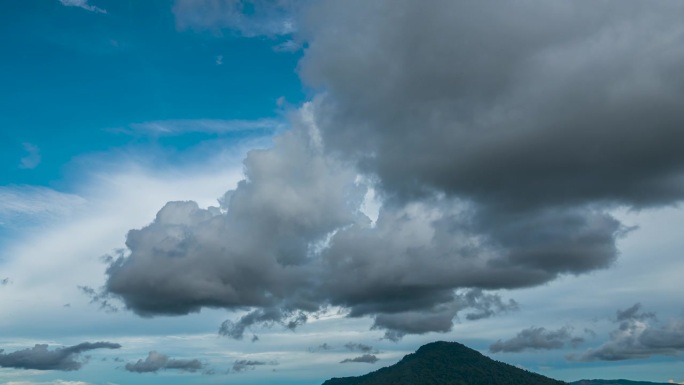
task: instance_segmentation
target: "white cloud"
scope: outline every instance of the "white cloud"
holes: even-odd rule
[[[167,136],[179,135],[187,133],[193,133],[224,134],[232,132],[261,130],[270,131],[280,130],[286,128],[287,124],[283,121],[275,119],[236,120],[199,119],[201,120],[164,120],[130,124],[131,133],[141,133],[150,135]],[[222,64],[217,59],[217,65]]]
[[[36,146],[30,143],[23,143],[23,146],[27,154],[25,157],[21,158],[19,167],[23,169],[33,169],[37,167],[41,162],[41,158],[40,149]]]
[[[19,218],[25,218],[37,220],[56,217],[57,216],[67,216],[85,204],[86,200],[78,195],[63,193],[45,187],[20,185],[21,186],[0,186],[0,225]]]
[[[270,36],[291,34],[296,30],[296,26],[290,14],[295,6],[295,2],[288,0],[273,1],[269,0],[176,0],[173,7],[173,11],[176,18],[176,25],[178,29],[211,30],[218,31],[222,29],[229,29],[249,37],[265,35]]]
[[[218,65],[223,65],[223,57],[224,59],[223,55],[217,55],[216,57],[215,64]]]
[[[106,14],[107,12],[106,10],[92,5],[88,4],[88,0],[59,0],[62,5],[66,6],[77,7],[93,12]]]

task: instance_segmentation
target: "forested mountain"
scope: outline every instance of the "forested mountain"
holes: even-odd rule
[[[461,344],[454,342],[434,342],[420,347],[416,352],[406,356],[396,364],[359,377],[334,378],[327,381],[322,385],[567,385],[567,383],[559,381],[500,362],[491,359]]]

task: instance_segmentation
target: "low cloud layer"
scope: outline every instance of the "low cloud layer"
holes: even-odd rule
[[[198,359],[171,359],[167,355],[159,353],[156,351],[151,351],[144,360],[141,359],[133,363],[127,363],[124,367],[124,369],[130,372],[141,373],[155,373],[161,370],[178,370],[191,372],[195,372],[203,368],[203,364]]]
[[[615,321],[619,327],[611,333],[608,341],[596,348],[590,349],[579,355],[571,355],[567,358],[576,361],[615,361],[646,358],[656,355],[667,355],[674,356],[684,352],[684,318],[671,319],[663,325],[657,322],[655,314],[651,312],[643,312],[639,303],[627,309],[617,311]]]
[[[232,368],[232,372],[243,372],[249,370],[254,370],[257,366],[274,365],[278,365],[278,362],[274,361],[270,361],[268,362],[264,361],[252,360],[238,360],[233,363]]]
[[[71,371],[78,370],[83,366],[83,362],[79,360],[81,353],[97,349],[119,349],[121,345],[109,342],[85,342],[77,345],[49,350],[47,344],[36,344],[34,347],[7,353],[0,349],[0,367],[20,369],[39,370],[48,370]]]
[[[568,327],[564,327],[557,330],[548,330],[542,327],[531,327],[523,330],[514,337],[505,341],[499,340],[490,346],[489,350],[491,353],[508,352],[520,352],[526,350],[546,350],[561,349],[568,345],[576,345],[584,341],[583,339],[572,335],[572,329]]]
[[[375,355],[371,354],[365,354],[363,355],[358,357],[347,359],[342,360],[340,363],[368,363],[372,364],[378,361],[379,360]]]
[[[619,253],[615,241],[631,230],[609,213],[617,207],[644,208],[675,204],[684,198],[684,93],[684,77],[679,76],[684,54],[678,38],[683,32],[684,3],[610,0],[597,4],[532,0],[494,2],[435,0],[428,6],[410,0],[316,1],[300,16],[300,37],[309,44],[300,66],[302,79],[322,92],[292,117],[292,129],[275,138],[273,148],[251,151],[244,162],[245,180],[221,198],[219,207],[201,208],[194,202],[168,202],[149,226],[128,232],[126,243],[130,253],[113,261],[107,271],[106,291],[141,316],[184,315],[208,307],[250,312],[221,326],[220,334],[240,339],[253,327],[276,325],[294,330],[312,314],[333,305],[345,309],[349,317],[373,317],[373,328],[385,330],[385,338],[396,340],[405,335],[451,331],[455,320],[474,321],[518,308],[514,301],[505,300],[495,291],[540,286],[564,275],[577,275],[611,267]],[[207,6],[234,7],[219,15],[230,15],[237,2],[176,2],[177,21]],[[377,218],[362,210],[370,205],[379,206]]]

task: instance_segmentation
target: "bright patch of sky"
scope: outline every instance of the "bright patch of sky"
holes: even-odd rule
[[[415,8],[410,2],[375,1],[376,7],[336,1],[196,0],[35,0],[0,4],[0,350],[0,385],[83,385],[192,383],[319,384],[329,378],[362,374],[393,363],[430,340],[457,340],[500,360],[562,380],[621,377],[662,382],[683,380],[684,310],[680,302],[684,216],[680,207],[679,158],[658,157],[681,144],[680,92],[658,79],[684,61],[668,40],[682,30],[667,15],[684,15],[684,8],[662,6],[643,19],[628,12],[598,10],[636,40],[647,27],[660,32],[657,44],[647,38],[636,47],[661,47],[664,54],[625,70],[630,57],[620,39],[578,8],[546,7],[544,16],[532,24],[507,22],[486,6],[435,0],[435,11]],[[660,100],[637,116],[648,123],[652,107],[661,131],[643,137],[635,119],[613,120],[597,111],[579,115],[596,103],[630,114],[629,101]],[[626,126],[624,144],[610,142],[617,129],[605,126],[605,136],[560,125],[571,117],[579,123],[607,122]],[[514,40],[504,48],[476,22],[450,20],[471,11],[471,17],[485,17]],[[496,55],[479,57],[468,42],[443,36],[464,36],[473,30]],[[572,166],[588,164],[618,174],[573,173]],[[569,161],[562,163],[543,145],[557,142]],[[511,20],[527,20],[528,12],[513,12]],[[631,158],[642,168],[621,168]],[[555,127],[541,133],[539,122]],[[521,62],[539,71],[517,68]],[[543,163],[527,155],[543,154]]]

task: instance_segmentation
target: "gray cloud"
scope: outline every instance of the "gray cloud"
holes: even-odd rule
[[[372,346],[359,343],[354,343],[350,342],[344,345],[344,346],[347,350],[352,351],[356,351],[365,353],[369,353],[374,351],[373,347]]]
[[[531,327],[521,331],[514,337],[505,341],[499,340],[490,346],[489,351],[493,353],[504,352],[520,352],[526,350],[547,350],[560,349],[568,345],[576,345],[583,342],[583,338],[572,336],[572,329],[568,327],[563,327],[557,330],[548,330],[542,327]]]
[[[379,360],[375,355],[369,354],[364,354],[364,355],[357,357],[349,359],[345,359],[340,362],[341,363],[368,363],[372,364],[378,361]]]
[[[128,232],[126,244],[131,253],[113,260],[107,271],[106,291],[122,299],[126,307],[142,316],[183,315],[207,307],[250,311],[246,316],[223,324],[219,333],[238,339],[255,326],[279,325],[292,329],[305,322],[308,315],[331,305],[344,308],[351,317],[374,317],[374,328],[386,330],[386,338],[395,340],[406,334],[451,331],[455,319],[473,321],[517,308],[493,291],[539,286],[564,275],[576,275],[610,267],[618,256],[616,240],[630,231],[608,212],[617,207],[642,208],[673,204],[684,198],[684,109],[682,103],[684,48],[676,42],[683,31],[684,2],[607,0],[599,3],[497,0],[493,2],[433,0],[427,5],[409,0],[315,1],[303,15],[299,37],[309,44],[300,67],[302,79],[322,91],[292,119],[292,129],[276,138],[273,148],[250,151],[244,163],[246,179],[222,198],[220,207],[200,208],[195,202],[168,202],[149,226]],[[203,9],[216,14],[215,24],[240,29],[220,19],[236,12],[236,2],[215,0],[190,3],[178,0],[175,9],[178,20]],[[363,198],[372,187],[382,206],[374,223],[361,210]]]
[[[11,284],[11,280],[7,277],[6,278],[0,279],[0,286],[6,286],[10,284]]]
[[[124,368],[129,372],[142,373],[152,373],[157,372],[160,370],[178,370],[191,372],[195,372],[203,368],[203,364],[198,359],[170,359],[167,355],[159,353],[156,351],[151,351],[144,360],[140,359],[134,363],[127,363]]]
[[[324,343],[314,348],[309,347],[308,351],[313,353],[314,352],[327,351],[333,349],[333,347],[327,343]]]
[[[112,303],[112,299],[113,299],[111,294],[103,290],[98,291],[91,287],[87,286],[77,286],[78,290],[85,295],[90,298],[90,304],[97,304],[102,311],[114,313],[119,311],[119,307]]]
[[[609,340],[597,348],[588,350],[581,354],[568,356],[568,360],[579,361],[614,361],[646,358],[656,355],[676,355],[684,352],[684,318],[673,319],[668,321],[665,325],[658,325],[654,313],[641,311],[641,305],[637,303],[628,309],[618,311],[616,315],[616,321],[618,328],[611,333]]]
[[[243,372],[247,370],[253,370],[256,366],[273,365],[278,365],[277,361],[272,361],[268,362],[264,361],[248,360],[238,360],[233,363],[232,370],[234,372]]]
[[[49,350],[47,344],[36,344],[33,348],[29,348],[15,351],[11,353],[4,353],[4,349],[0,349],[0,367],[22,369],[72,371],[80,369],[84,363],[78,360],[81,353],[92,350],[99,349],[119,349],[121,345],[109,342],[85,342],[77,345]]]
[[[243,316],[236,322],[229,320],[223,322],[219,329],[219,335],[228,336],[237,339],[242,339],[246,329],[254,325],[259,325],[263,327],[271,327],[276,323],[288,329],[293,330],[307,321],[307,315],[302,312],[291,312],[283,311],[278,308],[267,308],[255,310]],[[253,334],[252,342],[258,341],[259,337]]]

